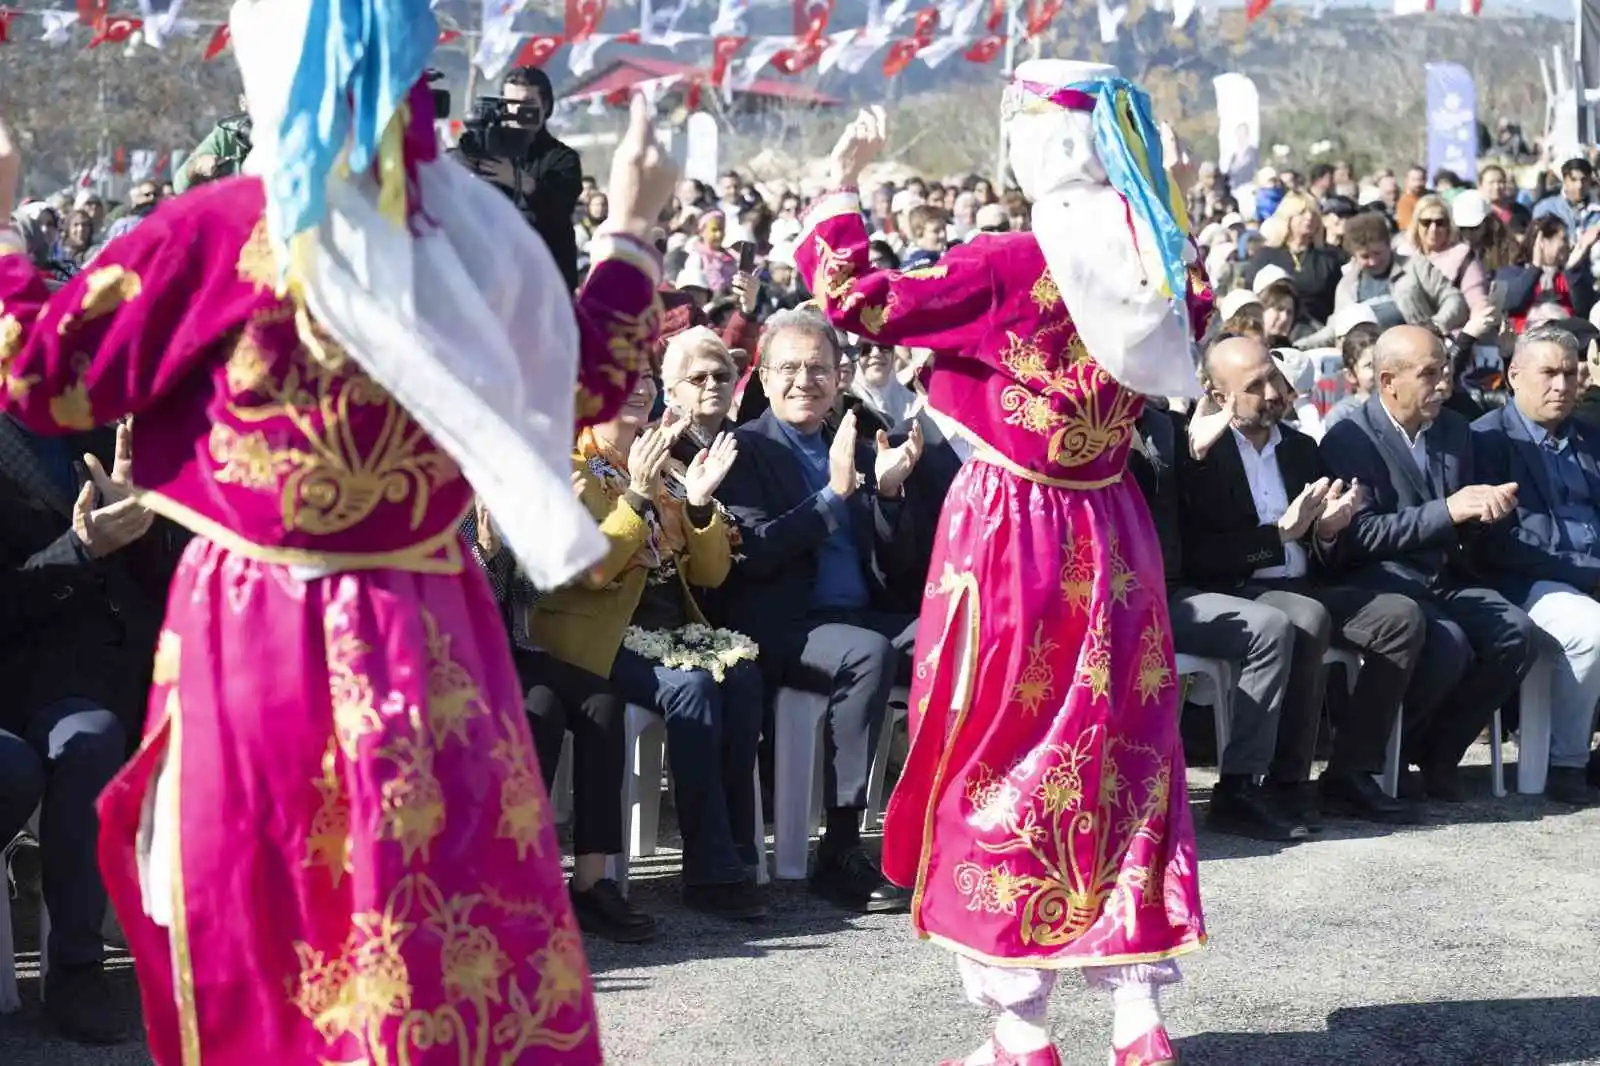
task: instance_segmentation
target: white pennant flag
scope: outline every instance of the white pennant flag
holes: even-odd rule
[[[1434,0],[1394,0],[1393,7],[1393,14],[1397,16],[1404,16],[1430,12],[1434,10]]]
[[[134,150],[128,154],[128,174],[130,182],[137,183],[151,179],[154,175],[156,158],[156,153],[152,150]]]
[[[886,35],[881,38],[870,30],[848,30],[831,35],[829,44],[818,63],[819,72],[825,74],[835,69],[851,75],[860,73],[874,54],[887,44]]]
[[[1127,3],[1114,4],[1109,0],[1097,0],[1097,10],[1101,42],[1107,44],[1115,43],[1118,39],[1121,26],[1130,11]]]
[[[918,52],[918,57],[931,69],[935,69],[952,55],[964,50],[976,41],[972,38],[948,36],[939,38]]]
[[[988,0],[946,0],[940,6],[940,25],[952,37],[963,40],[976,38],[979,25],[990,5]]]
[[[1197,7],[1197,0],[1174,0],[1172,7],[1173,15],[1173,25],[1177,28],[1183,28],[1192,18]]]
[[[657,45],[672,48],[688,37],[677,33],[677,27],[689,7],[689,0],[662,0],[659,7],[654,0],[641,0],[640,43]]]
[[[496,80],[518,52],[522,36],[514,30],[515,19],[527,0],[483,0],[480,44],[473,61],[488,80]]]
[[[793,36],[769,36],[757,39],[750,48],[747,56],[735,70],[730,70],[726,80],[730,89],[747,90],[780,52],[797,46],[797,38]]]
[[[709,31],[713,37],[744,36],[748,35],[747,20],[749,0],[719,0],[718,12]]]
[[[144,42],[154,48],[160,49],[166,37],[173,34],[173,28],[181,11],[184,0],[138,0],[142,21],[140,33]]]
[[[78,14],[74,11],[51,10],[40,13],[45,28],[40,40],[53,44],[65,44],[70,42],[70,29],[79,22]]]
[[[598,53],[602,46],[615,40],[617,35],[608,35],[594,34],[580,41],[573,42],[569,47],[569,71],[575,77],[583,77],[592,71],[596,63]]]

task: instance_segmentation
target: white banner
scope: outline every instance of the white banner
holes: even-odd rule
[[[1247,75],[1231,72],[1215,77],[1214,84],[1218,121],[1219,166],[1225,172],[1236,195],[1242,187],[1253,187],[1255,174],[1260,164],[1260,143],[1261,135],[1259,93],[1253,81]]]

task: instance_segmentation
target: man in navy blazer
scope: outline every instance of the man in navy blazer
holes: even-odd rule
[[[1509,515],[1516,504],[1517,484],[1487,484],[1475,473],[1469,423],[1443,406],[1451,388],[1443,345],[1432,332],[1406,324],[1385,331],[1374,348],[1375,388],[1370,400],[1325,435],[1320,447],[1328,467],[1347,483],[1359,479],[1370,497],[1340,538],[1332,559],[1348,573],[1345,582],[1410,596],[1423,610],[1429,624],[1423,654],[1403,701],[1403,759],[1422,770],[1422,788],[1429,797],[1452,803],[1464,798],[1456,769],[1465,752],[1494,714],[1517,690],[1529,664],[1533,624],[1520,608],[1475,575],[1474,548],[1486,528]]]
[[[914,514],[899,498],[924,446],[920,430],[897,448],[857,441],[855,415],[847,413],[830,441],[823,428],[838,391],[841,345],[827,319],[812,309],[796,309],[771,315],[762,338],[759,367],[770,409],[737,431],[739,454],[717,497],[736,517],[742,538],[739,561],[711,603],[714,621],[749,635],[760,645],[759,663],[783,715],[787,700],[825,698],[825,829],[812,878],[813,891],[843,906],[874,912],[906,909],[910,893],[888,883],[862,848],[859,835],[870,764],[883,728],[892,686],[915,641],[915,617],[882,611],[886,590],[916,553],[895,549],[912,539]]]
[[[1546,795],[1563,802],[1586,806],[1598,798],[1586,779],[1600,687],[1600,491],[1600,434],[1571,417],[1579,396],[1578,370],[1584,356],[1574,335],[1554,325],[1539,325],[1519,336],[1509,370],[1514,402],[1473,422],[1476,458],[1485,476],[1496,481],[1515,481],[1520,485],[1514,516],[1492,528],[1485,560],[1494,569],[1497,588],[1525,609],[1535,624],[1558,642],[1564,653],[1551,687],[1552,730]]]

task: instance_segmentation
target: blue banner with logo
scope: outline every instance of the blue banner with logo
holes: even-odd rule
[[[1475,86],[1471,74],[1462,66],[1452,63],[1429,63],[1426,67],[1427,167],[1430,183],[1439,170],[1449,170],[1469,182],[1475,181],[1478,141]]]

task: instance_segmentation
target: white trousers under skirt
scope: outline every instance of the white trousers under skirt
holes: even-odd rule
[[[966,995],[977,1006],[1026,1018],[1042,1017],[1047,1013],[1049,996],[1061,971],[1049,969],[1030,969],[989,965],[958,954],[957,961]],[[1113,992],[1128,986],[1156,987],[1176,983],[1182,978],[1176,960],[1164,960],[1159,962],[1082,968],[1083,977],[1090,987]]]

